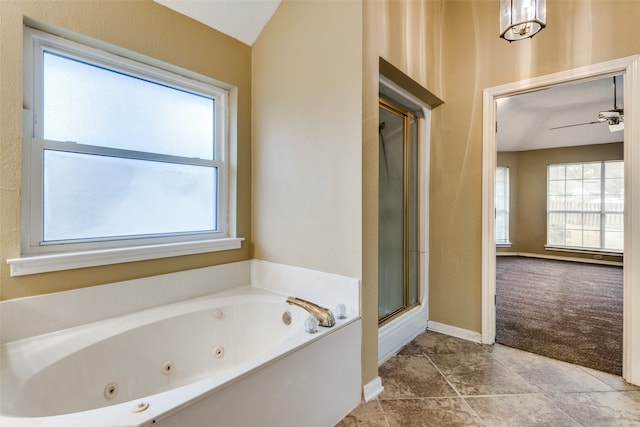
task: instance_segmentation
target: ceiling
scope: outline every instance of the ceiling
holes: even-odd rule
[[[617,142],[623,141],[623,131],[610,132],[607,123],[588,124],[552,130],[549,128],[597,121],[598,111],[614,109],[613,88],[613,77],[604,77],[599,79],[568,84],[500,99],[497,102],[497,143],[498,151],[515,151]],[[616,76],[617,108],[623,108],[623,76]]]
[[[280,0],[153,0],[158,3],[200,22],[232,37],[248,45],[252,46],[262,30],[280,4]]]
[[[562,85],[546,89],[503,98],[497,101],[497,142],[498,151],[515,151],[617,142],[623,141],[623,131],[610,132],[606,123],[589,124],[552,130],[550,128],[596,121],[599,111],[614,108],[613,92],[613,76],[598,79]],[[200,22],[251,46],[255,41],[280,4],[280,0],[153,0],[158,3]],[[622,76],[617,76],[617,108],[623,108],[623,91]]]

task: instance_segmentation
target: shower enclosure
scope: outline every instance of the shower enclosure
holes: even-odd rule
[[[419,161],[419,119],[408,110],[385,99],[380,97],[379,110],[379,182],[378,261],[378,320],[381,325],[403,314],[420,303],[419,288],[419,199],[418,195]]]

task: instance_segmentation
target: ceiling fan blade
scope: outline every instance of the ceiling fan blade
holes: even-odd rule
[[[553,130],[565,128],[580,126],[586,125],[597,124],[602,122],[596,121],[591,121],[593,122],[588,122],[576,124],[561,126],[557,127],[549,128],[549,130]]]

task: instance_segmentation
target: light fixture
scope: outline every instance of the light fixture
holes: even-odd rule
[[[500,0],[500,37],[510,42],[527,38],[532,37],[546,26],[546,0]]]

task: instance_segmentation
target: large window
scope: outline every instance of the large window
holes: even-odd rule
[[[25,142],[22,253],[31,255],[106,249],[148,245],[211,241],[230,237],[227,222],[228,165],[227,152],[228,90],[215,86],[205,78],[198,80],[27,28],[25,35]]]
[[[623,161],[597,161],[597,162],[554,164],[548,166],[547,239],[548,246],[554,247],[623,252],[624,197],[624,168]]]
[[[499,166],[496,169],[495,209],[495,221],[496,243],[498,245],[506,246],[510,245],[509,236],[509,167]]]

